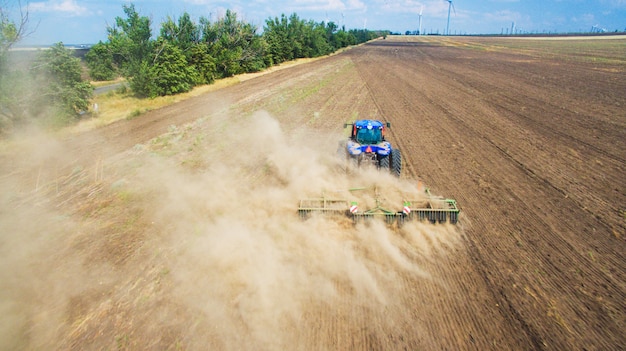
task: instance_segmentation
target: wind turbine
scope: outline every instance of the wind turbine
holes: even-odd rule
[[[452,0],[444,0],[447,1],[449,3],[448,14],[447,24],[446,31],[446,35],[449,35],[449,31],[450,15],[450,11],[451,7],[454,11],[454,12],[456,16],[456,12],[454,6],[452,2]]]
[[[419,17],[419,28],[418,35],[422,35],[422,20],[423,4],[420,10]]]

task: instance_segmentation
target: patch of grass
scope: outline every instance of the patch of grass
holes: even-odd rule
[[[196,136],[193,143],[193,147],[195,147],[196,148],[201,146],[204,140],[204,135],[202,134],[198,134],[200,135],[196,135]]]
[[[126,118],[127,120],[131,120],[141,115],[142,113],[140,109],[135,109],[128,114]]]
[[[122,84],[123,85],[119,85],[121,86],[117,88],[115,92],[122,95],[127,94],[129,93],[129,89],[127,85],[126,84]]]
[[[204,160],[197,158],[190,158],[192,159],[187,159],[182,161],[181,164],[183,167],[193,170],[203,169],[206,166]]]
[[[131,201],[133,196],[131,192],[127,190],[121,190],[117,192],[117,197],[121,202],[125,204],[130,202]]]
[[[594,252],[590,251],[588,253],[590,259],[595,262],[595,258],[593,253]]]
[[[187,131],[179,129],[176,125],[170,125],[168,129],[168,133],[163,134],[156,137],[151,140],[151,149],[157,154],[161,156],[171,156],[181,151],[176,147],[181,140],[185,135]]]
[[[349,60],[344,60],[342,65],[334,75],[328,75],[323,79],[312,78],[307,85],[300,89],[294,90],[288,90],[281,94],[275,94],[275,98],[267,104],[275,107],[271,108],[267,108],[270,112],[277,113],[283,112],[291,106],[298,104],[298,103],[316,95],[321,90],[334,82],[337,76],[355,69],[355,66],[353,62]],[[288,100],[288,104],[284,102]]]
[[[129,349],[130,345],[130,338],[128,334],[124,334],[116,336],[116,341],[117,349],[120,350],[124,350]]]
[[[121,83],[127,81],[123,78],[118,78],[118,79],[106,81],[91,81],[90,84],[95,87],[99,87],[108,86],[114,84]]]

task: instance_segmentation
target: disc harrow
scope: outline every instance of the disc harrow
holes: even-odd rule
[[[386,223],[391,225],[395,223],[400,227],[404,222],[416,220],[429,222],[433,224],[448,222],[452,224],[457,224],[460,211],[455,200],[432,195],[427,187],[418,199],[412,200],[408,199],[402,200],[402,208],[392,209],[385,207],[377,188],[375,188],[375,205],[371,207],[361,208],[358,201],[326,197],[324,193],[318,198],[300,200],[298,211],[300,217],[304,219],[308,218],[315,213],[321,213],[327,215],[341,215],[351,217],[355,223],[367,221],[376,218],[382,218]],[[370,189],[368,188],[353,188],[348,190],[352,194],[357,191]]]

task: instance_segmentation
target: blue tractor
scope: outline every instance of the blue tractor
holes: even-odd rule
[[[373,166],[383,171],[387,171],[399,177],[401,173],[402,163],[401,150],[392,148],[391,144],[385,139],[385,135],[386,129],[390,127],[390,123],[385,123],[375,120],[358,120],[353,123],[344,124],[344,128],[350,126],[352,129],[350,139],[342,143],[342,147],[345,151],[341,152],[346,158],[351,163],[357,167],[369,166]]]

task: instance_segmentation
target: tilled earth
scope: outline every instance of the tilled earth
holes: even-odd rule
[[[277,71],[137,117],[61,140],[40,135],[37,143],[2,156],[0,226],[3,269],[0,275],[0,349],[255,349],[566,350],[620,350],[626,345],[626,225],[625,221],[626,185],[626,64],[623,52],[596,61],[589,52],[560,52],[538,39],[516,43],[515,39],[387,37],[323,59]],[[296,212],[298,198],[326,195],[351,197],[346,188],[375,187],[388,207],[395,205],[393,193],[414,193],[419,179],[435,194],[457,199],[462,211],[458,225],[411,223],[399,228],[376,222],[355,225],[345,218],[314,217],[302,222]],[[388,139],[403,152],[404,168],[401,180],[369,170],[347,172],[334,156],[345,123],[358,118],[377,118],[391,123]],[[606,47],[624,45],[624,38],[615,38]]]

